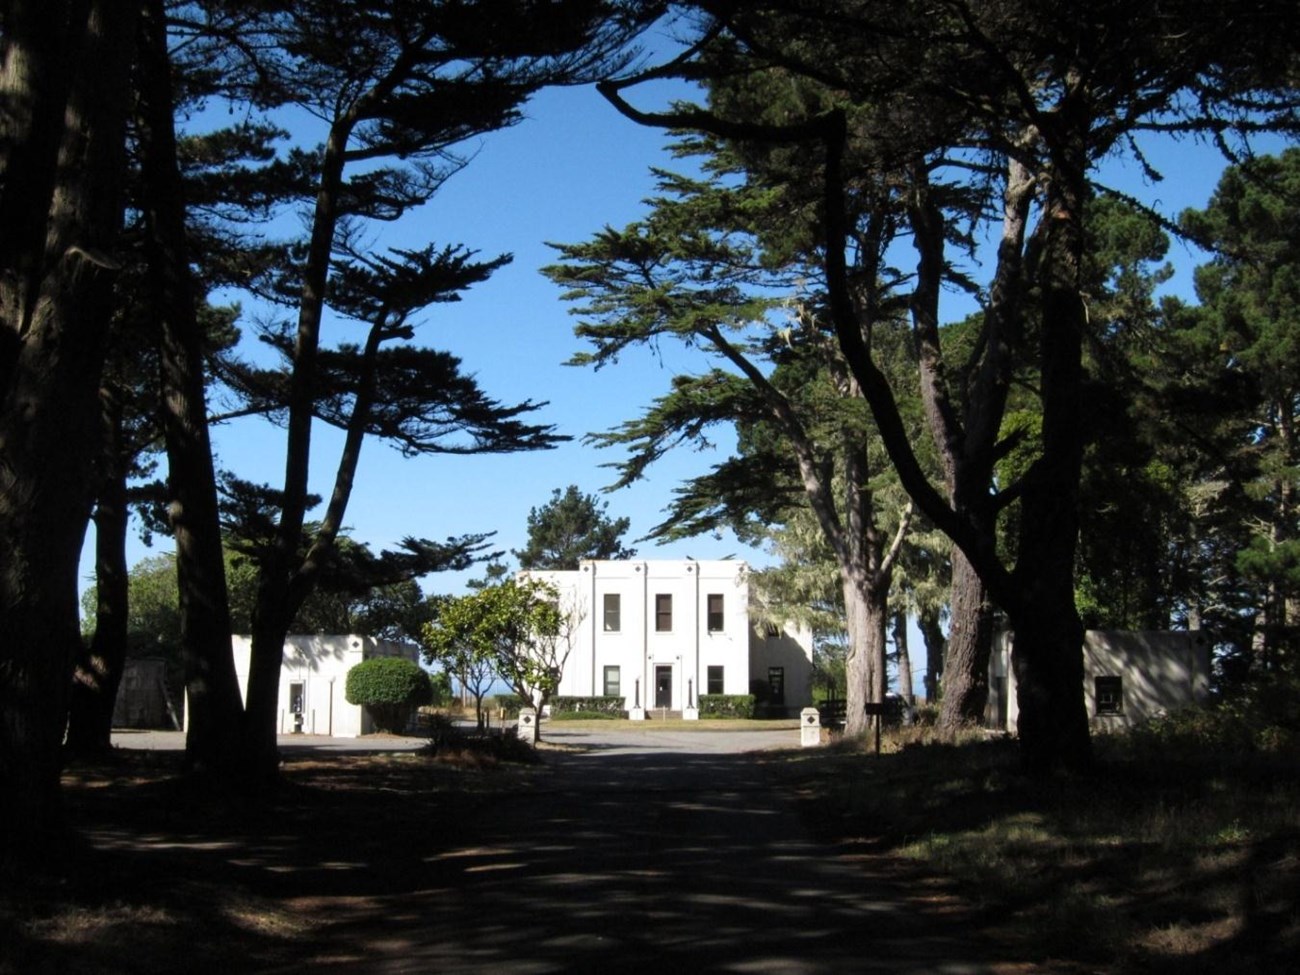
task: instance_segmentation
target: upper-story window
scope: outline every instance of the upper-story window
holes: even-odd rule
[[[660,632],[670,632],[672,628],[672,594],[656,594],[655,599],[655,631]]]
[[[603,631],[608,632],[619,632],[621,628],[621,602],[620,595],[616,593],[606,593],[603,597]]]
[[[724,594],[708,594],[707,599],[707,632],[721,632],[724,628]]]

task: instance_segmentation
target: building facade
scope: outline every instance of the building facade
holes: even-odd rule
[[[277,731],[281,734],[299,733],[340,737],[357,737],[375,731],[371,717],[362,706],[349,704],[345,699],[346,677],[349,670],[363,660],[378,657],[399,656],[418,663],[418,647],[356,634],[321,635],[292,635],[286,638],[279,687],[279,705],[277,713]],[[232,643],[236,672],[242,697],[247,694],[251,641],[249,636],[233,636]]]
[[[812,635],[789,626],[781,630],[751,625],[748,564],[731,560],[590,560],[571,571],[530,571],[520,575],[546,582],[557,590],[562,610],[571,615],[572,631],[558,696],[621,696],[631,717],[644,717],[647,712],[678,712],[688,717],[697,716],[700,694],[746,695],[760,689],[772,708],[796,713],[811,701]]]
[[[1100,732],[1124,729],[1164,713],[1207,702],[1210,690],[1210,655],[1207,635],[1196,631],[1150,631],[1144,632],[1086,631],[1083,650],[1084,670],[1084,696],[1091,729]],[[995,642],[989,668],[989,698],[984,721],[989,728],[1012,731],[1017,729],[1018,711],[1015,677],[1010,658],[1011,634],[1003,632]]]

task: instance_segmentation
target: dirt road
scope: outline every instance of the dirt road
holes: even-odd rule
[[[793,795],[760,750],[772,745],[755,737],[730,741],[696,733],[670,736],[551,734],[550,769],[514,801],[496,802],[475,812],[470,841],[451,846],[410,866],[415,883],[405,891],[332,906],[337,918],[294,970],[338,973],[417,972],[538,975],[542,973],[623,972],[767,972],[787,975],[874,972],[956,975],[1025,972],[975,931],[967,912],[952,899],[893,860],[878,860],[858,850],[821,844],[810,837]]]

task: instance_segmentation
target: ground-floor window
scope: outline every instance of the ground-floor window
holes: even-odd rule
[[[707,667],[707,693],[711,695],[719,695],[724,693],[724,666],[713,665]]]
[[[1095,706],[1096,714],[1123,714],[1123,701],[1122,676],[1097,676],[1095,680]]]
[[[784,704],[784,667],[768,667],[768,682],[772,703],[777,704]]]
[[[621,696],[621,687],[620,666],[604,666],[604,695],[610,697],[617,697]]]

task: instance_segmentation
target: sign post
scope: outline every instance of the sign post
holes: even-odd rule
[[[864,704],[864,710],[866,715],[874,720],[875,754],[879,756],[881,749],[881,726],[886,705],[882,702],[868,702]]]

